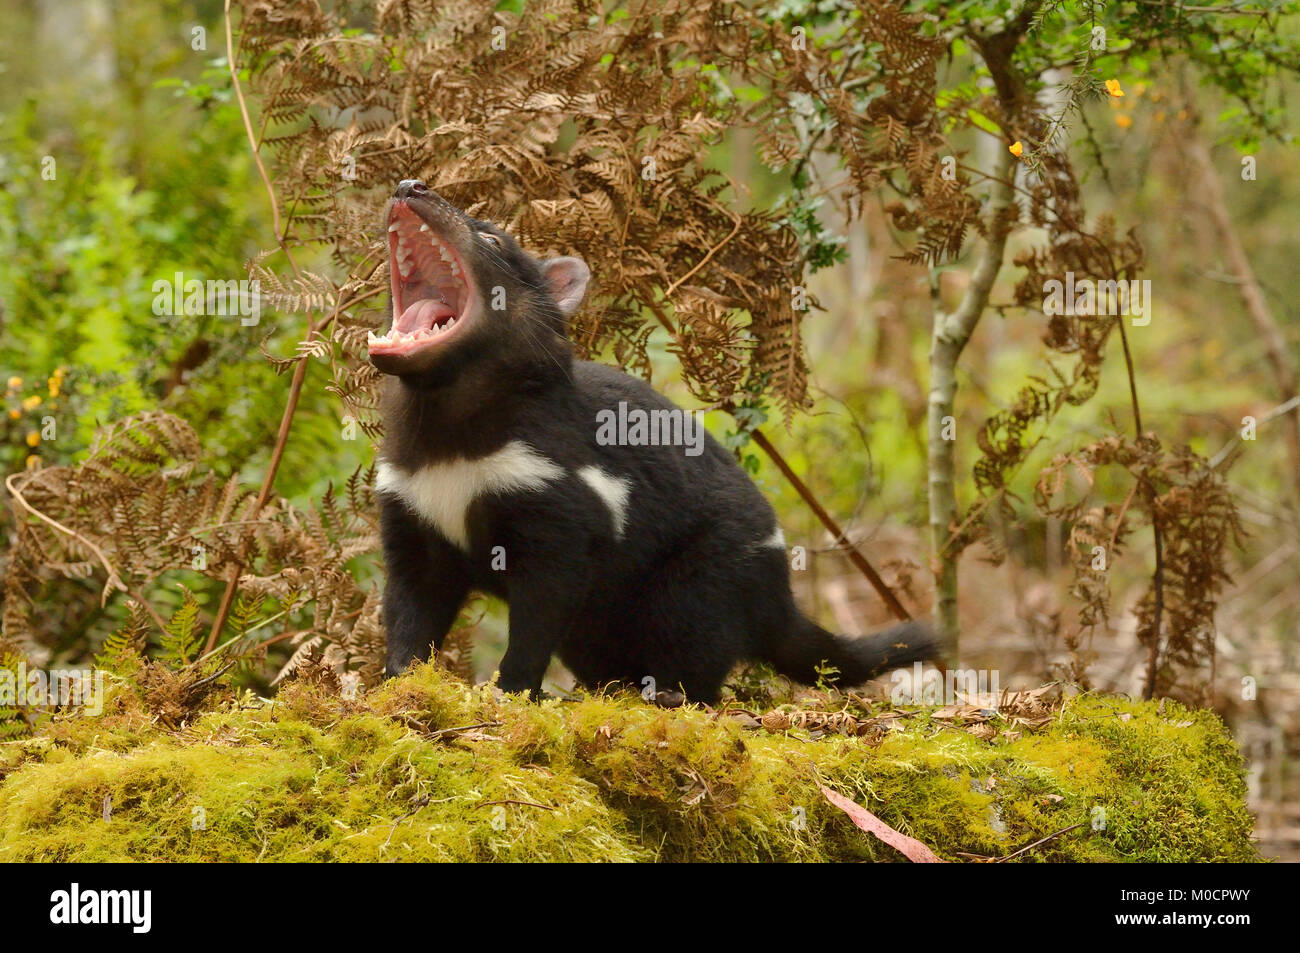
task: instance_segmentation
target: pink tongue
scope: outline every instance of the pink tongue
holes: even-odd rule
[[[443,319],[455,316],[455,311],[448,303],[432,298],[426,298],[409,305],[397,321],[395,327],[400,333],[408,333],[432,328],[435,323]]]

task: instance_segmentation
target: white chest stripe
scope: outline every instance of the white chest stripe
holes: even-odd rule
[[[413,474],[382,461],[377,466],[376,489],[397,495],[416,513],[434,526],[450,541],[464,550],[470,549],[465,515],[475,499],[486,494],[523,490],[536,491],[564,476],[564,469],[522,441],[514,441],[488,456],[471,460],[460,459],[426,466]]]
[[[758,545],[762,548],[774,548],[785,549],[785,539],[781,529],[778,525],[770,536]]]
[[[587,466],[578,470],[577,475],[599,496],[611,513],[616,538],[622,539],[626,522],[628,497],[630,490],[630,482],[626,479],[612,476],[596,466]]]

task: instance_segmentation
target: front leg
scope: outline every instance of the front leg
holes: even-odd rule
[[[464,556],[438,533],[420,522],[402,503],[380,493],[380,527],[386,566],[383,614],[387,632],[386,675],[391,677],[401,673],[415,660],[428,660],[432,649],[440,648],[469,591],[469,576]]]
[[[553,653],[564,638],[581,620],[586,591],[585,576],[580,567],[569,565],[561,557],[534,560],[532,565],[510,573],[507,585],[509,612],[509,633],[507,650],[500,663],[498,686],[504,692],[528,691],[535,701],[539,696],[542,682]]]

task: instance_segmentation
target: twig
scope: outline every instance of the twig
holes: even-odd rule
[[[1115,527],[1110,538],[1107,550],[1107,560],[1109,560],[1114,551],[1123,520],[1134,496],[1138,485],[1135,481],[1119,511]]]
[[[706,264],[711,260],[713,256],[737,234],[743,221],[742,217],[737,214],[732,231],[720,242],[711,249],[698,263],[679,279],[671,284],[662,294],[665,299],[669,298],[676,289],[700,270]]]
[[[1257,426],[1267,423],[1283,414],[1300,409],[1300,394],[1271,409],[1271,410],[1257,420]],[[1210,467],[1215,470],[1221,465],[1235,447],[1243,441],[1239,432],[1210,460]]]
[[[502,722],[496,721],[489,721],[479,723],[442,729],[437,730],[427,734],[431,738],[438,738],[444,735],[483,728],[496,727],[500,726]]]
[[[413,809],[401,815],[394,820],[390,832],[383,845],[378,849],[381,854],[387,849],[396,830],[402,821],[414,816],[421,809],[429,804],[431,800],[430,795],[423,795],[415,801]]]
[[[426,730],[425,726],[412,716],[404,714],[399,719],[404,724],[428,738],[435,740],[447,735],[483,728],[497,727],[502,724],[498,721],[491,721],[440,729],[431,732]]]
[[[1085,826],[1086,822],[1080,822],[1048,835],[1008,855],[993,860],[994,863],[1002,863],[1013,859],[1028,851],[1064,834],[1079,828]]]
[[[474,805],[475,808],[496,805],[502,805],[511,804],[535,807],[552,811],[559,810],[556,807],[529,801],[510,799],[487,801]]]

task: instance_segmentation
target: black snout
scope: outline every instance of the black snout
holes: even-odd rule
[[[429,194],[429,190],[425,184],[421,181],[416,179],[407,179],[400,182],[395,194],[395,198],[400,199],[407,199],[413,197],[425,196]]]

